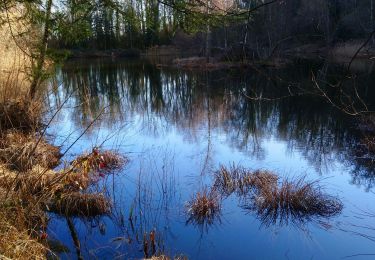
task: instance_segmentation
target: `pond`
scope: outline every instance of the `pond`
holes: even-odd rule
[[[69,149],[65,159],[68,161],[81,153],[99,145],[104,149],[115,149],[130,160],[123,169],[105,178],[96,189],[102,189],[113,201],[113,209],[111,215],[92,219],[72,219],[80,242],[83,259],[138,259],[144,257],[144,237],[155,234],[155,250],[170,256],[182,255],[194,259],[336,259],[355,255],[360,258],[367,254],[374,254],[375,229],[375,211],[373,187],[375,176],[366,166],[355,160],[353,150],[356,140],[351,125],[351,119],[331,107],[321,99],[309,97],[283,98],[260,102],[247,98],[255,93],[283,95],[285,84],[311,85],[311,71],[327,70],[334,79],[340,69],[333,65],[298,61],[285,68],[273,69],[237,71],[233,70],[208,72],[184,71],[155,65],[145,60],[73,60],[58,69],[52,82],[48,100],[51,106],[64,104],[49,132],[63,149]],[[273,170],[279,177],[292,179],[302,175],[308,181],[318,180],[324,192],[341,200],[344,206],[340,214],[331,217],[307,220],[297,224],[292,221],[265,223],[256,211],[247,209],[237,195],[233,194],[223,199],[220,218],[208,225],[198,225],[187,221],[186,205],[195,193],[213,185],[215,172],[222,166],[240,165],[250,169]],[[77,259],[73,241],[65,218],[51,214],[48,236],[63,243],[70,251],[59,254],[62,259]],[[373,76],[356,77],[357,84],[374,84]],[[367,91],[367,97],[371,100],[371,93]]]

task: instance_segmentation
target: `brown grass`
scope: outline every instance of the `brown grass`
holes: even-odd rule
[[[220,170],[215,173],[215,179],[213,189],[216,190],[225,196],[229,196],[234,192],[241,196],[245,195],[255,190],[259,190],[266,186],[276,186],[279,179],[277,175],[269,171],[265,170],[261,170],[251,171],[242,167],[230,166],[232,167],[228,168],[221,166]]]
[[[35,30],[30,27],[32,27],[27,20],[22,5],[14,5],[10,8],[10,3],[7,4],[10,9],[7,16],[5,13],[3,8],[0,14],[2,21],[0,25],[0,76],[0,98],[1,102],[27,94],[29,85],[28,76],[31,71],[31,58],[30,54],[38,39],[35,34]],[[12,27],[12,31],[8,28]]]
[[[71,163],[76,168],[76,172],[86,173],[109,172],[120,169],[123,166],[129,161],[124,157],[117,153],[113,151],[101,151],[95,147],[91,153],[80,156]]]
[[[1,131],[14,130],[25,132],[32,132],[37,130],[42,125],[40,119],[42,111],[42,107],[40,101],[32,101],[25,98],[18,98],[16,99],[9,99],[5,101],[0,103],[0,127]]]
[[[222,166],[220,170],[215,173],[215,181],[212,189],[220,193],[224,196],[228,196],[235,192],[244,202],[243,207],[252,211],[255,211],[262,222],[268,225],[277,223],[286,224],[290,221],[294,223],[303,223],[309,220],[316,219],[322,217],[326,218],[334,216],[341,212],[343,206],[341,202],[338,198],[325,194],[322,190],[318,182],[307,182],[303,176],[298,179],[292,180],[287,179],[280,182],[277,175],[269,171],[261,170],[251,171],[241,167],[237,167],[233,166],[229,169]]]
[[[189,217],[188,218],[187,223],[192,223],[196,225],[203,226],[213,225],[216,220],[220,220],[221,208],[221,200],[219,194],[212,190],[210,191],[206,188],[196,193],[186,205],[187,211]]]
[[[258,192],[252,196],[250,204],[243,206],[248,209],[254,210],[261,219],[263,223],[267,225],[276,223],[283,224],[287,224],[291,222],[295,224],[300,224],[310,220],[323,217],[328,218],[339,214],[342,210],[343,205],[342,205],[341,201],[334,197],[323,193],[317,182],[306,182],[303,177],[295,180],[285,180],[278,186],[263,186]]]
[[[0,259],[45,259],[48,250],[44,245],[45,230],[48,222],[46,207],[56,201],[56,208],[65,214],[82,215],[92,215],[98,212],[108,212],[109,202],[100,194],[82,194],[77,192],[69,181],[78,180],[78,172],[73,172],[67,179],[64,173],[56,173],[51,170],[60,163],[60,149],[49,144],[44,138],[40,138],[40,134],[45,126],[42,123],[43,103],[39,100],[32,100],[27,99],[30,83],[31,67],[31,59],[27,53],[32,53],[35,49],[38,38],[39,29],[32,28],[28,21],[20,18],[25,17],[24,6],[16,4],[12,7],[7,16],[2,12],[1,14],[5,22],[0,25],[0,53],[2,58],[0,62]],[[9,24],[12,28],[14,36],[9,29]]]
[[[0,25],[0,35],[2,39],[0,46],[0,53],[3,58],[0,63],[0,184],[0,259],[45,259],[48,251],[40,234],[44,234],[48,221],[46,211],[50,209],[66,216],[90,217],[108,213],[111,208],[109,200],[102,194],[84,194],[82,190],[87,189],[104,172],[108,172],[120,168],[125,162],[122,157],[113,152],[102,152],[95,157],[93,156],[84,163],[74,163],[59,173],[52,170],[60,163],[60,148],[49,144],[41,135],[45,126],[42,122],[43,110],[43,103],[39,100],[29,100],[28,97],[30,60],[11,42],[12,38],[4,26]],[[19,26],[18,13],[11,11],[10,16],[16,32],[25,28],[25,26]],[[33,45],[31,41],[19,42],[27,52]]]
[[[7,190],[0,188],[1,203],[0,204],[0,260],[6,257],[12,259],[45,259],[45,255],[50,250],[43,244],[43,240],[40,237],[41,232],[44,232],[47,224],[47,218],[45,213],[38,205],[37,200],[33,197],[29,198],[26,194],[11,191],[6,198],[5,196]]]
[[[83,194],[79,192],[72,192],[74,193],[62,194],[60,198],[56,198],[50,206],[49,205],[50,210],[59,214],[70,217],[72,216],[79,217],[93,217],[103,215],[109,213],[111,209],[111,205],[107,198],[102,194]]]
[[[30,239],[39,245],[39,234],[44,231],[48,221],[46,211],[51,211],[68,217],[72,216],[79,217],[93,217],[109,213],[111,209],[110,201],[105,195],[98,193],[83,193],[82,191],[98,180],[99,173],[119,168],[123,162],[122,157],[113,152],[102,151],[90,156],[84,160],[79,160],[60,172],[56,172],[50,169],[52,160],[56,154],[58,150],[41,139],[33,156],[26,152],[36,146],[32,135],[19,132],[9,132],[6,139],[1,139],[0,152],[5,161],[6,156],[4,150],[10,147],[12,151],[16,151],[19,146],[28,168],[17,161],[7,158],[7,162],[0,164],[0,193],[1,199],[0,212],[5,212],[12,220],[12,226],[17,226],[21,232],[30,234]],[[0,239],[0,248],[9,249],[5,243]],[[0,236],[8,236],[8,232],[3,234],[0,225]],[[4,255],[10,255],[14,253],[5,251],[0,253]],[[13,167],[18,164],[24,167]],[[105,163],[104,169],[100,163]],[[24,253],[26,257],[29,255]]]
[[[0,258],[3,259],[45,259],[46,254],[48,250],[45,246],[32,237],[24,230],[19,230],[5,219],[0,217]]]
[[[48,143],[42,138],[37,145],[38,139],[35,135],[31,134],[25,134],[21,132],[16,131],[12,131],[4,134],[0,140],[0,162],[7,165],[11,169],[23,172],[31,169],[35,165],[39,165],[46,168],[50,169],[56,167],[60,162],[60,157],[61,157],[59,148]]]

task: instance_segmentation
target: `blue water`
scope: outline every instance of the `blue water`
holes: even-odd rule
[[[57,106],[70,96],[49,130],[56,144],[61,145],[64,152],[85,130],[83,135],[67,153],[65,160],[69,161],[79,154],[98,145],[103,149],[115,150],[129,158],[129,162],[122,170],[110,175],[94,189],[104,191],[113,201],[112,215],[91,219],[73,219],[80,240],[83,257],[89,259],[138,259],[144,257],[142,243],[144,234],[155,230],[157,241],[157,250],[173,256],[182,254],[190,259],[337,259],[358,254],[374,254],[375,218],[363,212],[375,212],[371,182],[371,175],[362,174],[366,169],[353,160],[349,147],[355,140],[350,131],[347,118],[318,99],[287,99],[268,102],[252,102],[243,95],[254,90],[264,89],[264,94],[275,88],[267,79],[253,71],[239,72],[184,72],[169,68],[159,69],[145,61],[76,61],[66,64],[56,72],[55,85],[51,84],[49,100],[51,106]],[[223,201],[221,218],[211,226],[203,227],[187,223],[186,203],[195,192],[212,185],[214,172],[222,165],[229,166],[233,164],[253,169],[265,169],[275,171],[282,179],[305,175],[307,180],[319,180],[327,194],[340,198],[344,206],[342,213],[332,218],[308,222],[302,227],[291,225],[264,225],[257,215],[242,208],[240,199],[234,193]],[[69,248],[71,252],[60,254],[62,259],[76,259],[76,255],[73,242],[64,217],[51,215],[49,230],[50,237],[58,240]],[[300,82],[306,82],[310,72],[299,66],[270,72]],[[85,131],[90,122],[102,111],[100,118],[89,130]],[[370,259],[371,256],[359,255],[356,259]],[[132,224],[128,219],[130,214],[133,219]]]

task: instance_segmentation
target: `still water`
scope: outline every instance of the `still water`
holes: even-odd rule
[[[247,98],[255,93],[265,96],[283,96],[287,85],[310,86],[312,72],[326,72],[327,78],[335,79],[337,71],[335,67],[327,64],[298,62],[286,68],[261,70],[200,72],[186,71],[157,66],[142,60],[75,60],[67,63],[57,70],[49,92],[48,102],[53,106],[61,104],[68,98],[50,130],[50,134],[55,137],[55,143],[65,149],[74,143],[64,159],[68,161],[84,151],[90,151],[95,146],[116,150],[129,158],[129,162],[121,171],[109,176],[97,187],[108,195],[113,203],[112,215],[93,219],[73,219],[81,245],[82,254],[85,259],[138,259],[143,257],[143,237],[152,231],[156,233],[157,250],[171,256],[183,255],[191,259],[338,259],[350,256],[360,259],[370,259],[375,252],[375,211],[373,187],[375,183],[375,175],[354,157],[353,147],[356,141],[351,125],[351,120],[321,100],[308,97],[286,98],[260,102]],[[301,226],[274,223],[266,225],[257,214],[242,207],[240,199],[234,194],[223,200],[221,218],[212,225],[198,226],[187,222],[186,203],[195,192],[212,185],[214,172],[222,165],[230,166],[234,164],[253,169],[265,169],[273,171],[284,179],[305,175],[307,180],[319,180],[327,194],[340,198],[344,206],[342,213],[332,218],[307,221]],[[65,218],[51,215],[48,235],[64,244],[70,250],[59,256],[64,259],[76,259],[77,255]],[[373,74],[356,78],[357,84],[371,85]],[[100,118],[88,129],[91,123],[100,113]],[[371,99],[371,94],[366,87],[367,98]]]

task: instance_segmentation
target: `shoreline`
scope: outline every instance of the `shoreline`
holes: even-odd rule
[[[301,45],[281,51],[275,55],[265,58],[261,58],[249,59],[245,61],[225,59],[218,55],[210,57],[209,62],[203,57],[196,53],[189,51],[184,52],[173,45],[167,46],[155,46],[143,51],[136,49],[122,49],[100,50],[65,50],[69,53],[66,60],[85,59],[99,59],[103,58],[120,59],[124,58],[135,59],[143,58],[151,60],[158,68],[169,67],[190,70],[205,70],[209,71],[214,70],[239,69],[244,69],[255,66],[259,66],[279,68],[285,67],[295,59],[320,60],[327,60],[331,62],[344,65],[348,64],[357,51],[361,46],[361,42],[357,40],[337,44],[331,47],[327,47],[316,43]],[[363,67],[365,63],[372,64],[375,60],[375,48],[365,47],[356,55],[352,65],[355,71],[357,67]]]

